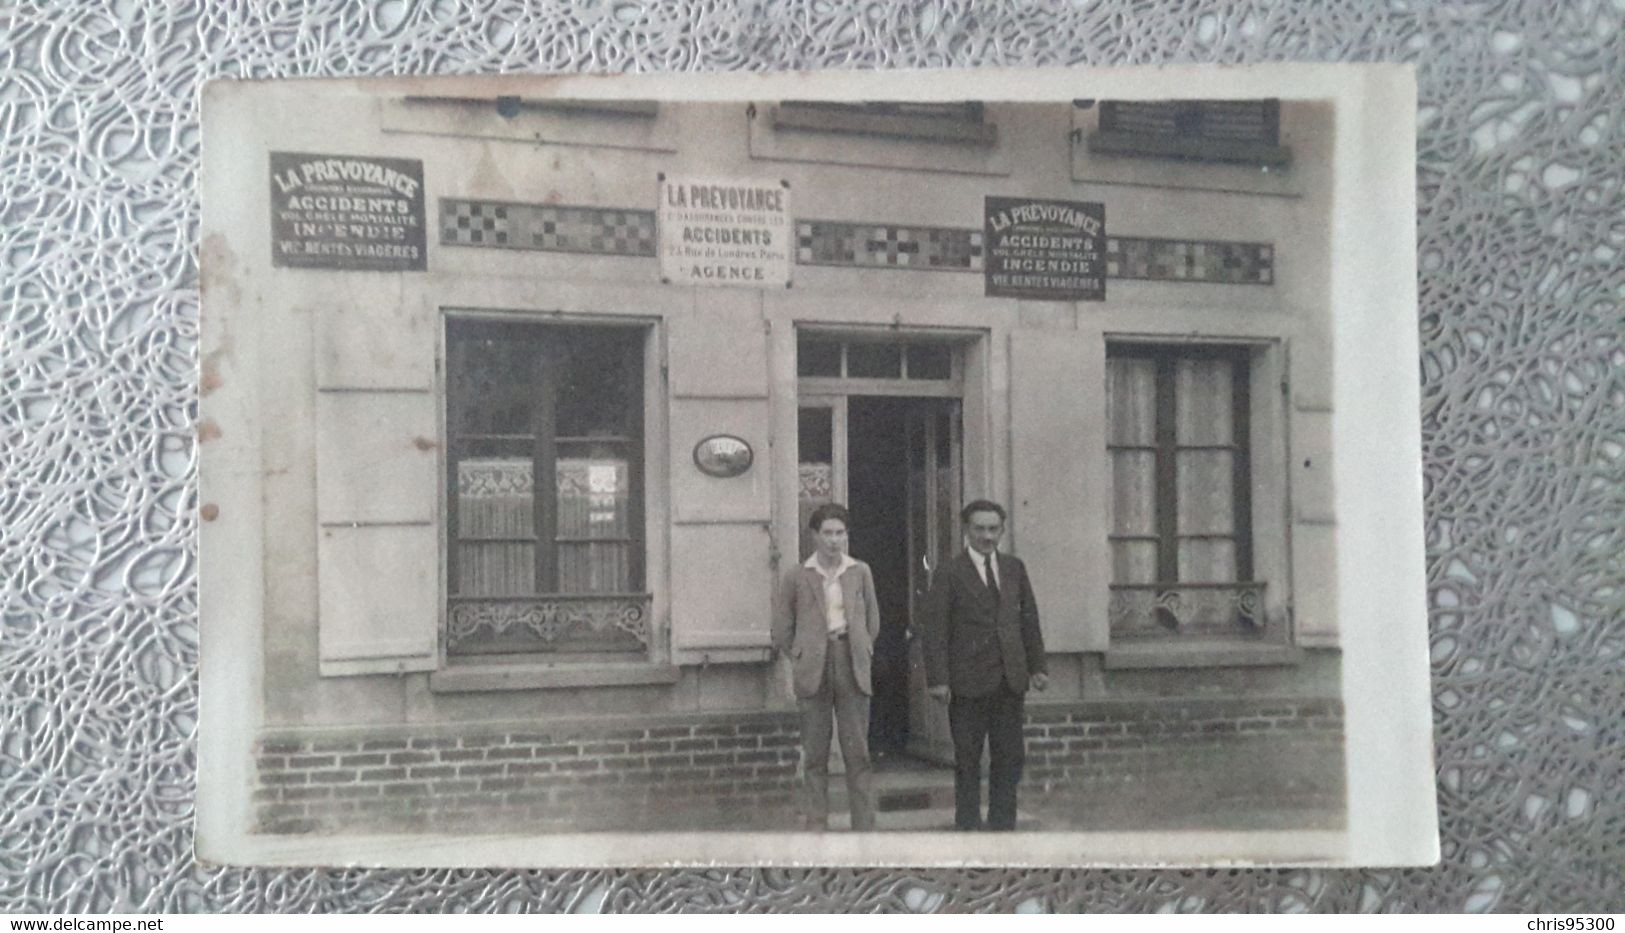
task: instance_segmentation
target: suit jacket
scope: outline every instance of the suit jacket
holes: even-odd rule
[[[1007,680],[1018,693],[1026,691],[1031,674],[1046,672],[1045,651],[1032,587],[1021,559],[998,553],[995,559],[1002,598],[996,602],[968,553],[963,550],[937,570],[926,606],[922,643],[928,686],[948,685],[953,695],[969,697],[987,696],[999,690],[1000,680]]]
[[[829,639],[823,575],[817,570],[800,565],[787,574],[780,589],[772,627],[772,646],[792,660],[794,691],[798,697],[811,697],[819,691],[824,677]],[[879,612],[871,569],[863,561],[856,561],[838,577],[841,584],[854,677],[860,689],[867,695],[872,695],[871,668],[874,642],[879,630]]]

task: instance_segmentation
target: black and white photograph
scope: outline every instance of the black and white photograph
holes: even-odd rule
[[[200,468],[202,663],[199,854],[223,864],[532,865],[1428,864],[1436,859],[1417,406],[1412,77],[1398,67],[1285,67],[601,78],[489,78],[215,81],[204,90]]]

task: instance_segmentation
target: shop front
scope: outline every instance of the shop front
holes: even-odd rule
[[[264,723],[254,740],[254,824],[261,833],[443,829],[770,829],[790,825],[799,751],[794,703],[768,633],[777,581],[811,551],[806,517],[825,501],[851,508],[851,552],[873,567],[882,614],[869,740],[885,771],[882,829],[925,825],[952,758],[945,707],[926,695],[919,634],[933,573],[963,545],[960,505],[988,497],[1010,509],[1005,546],[1027,563],[1040,609],[1053,684],[1028,702],[1025,826],[1078,829],[1165,818],[1177,825],[1247,826],[1268,805],[1290,825],[1341,826],[1344,776],[1329,460],[1329,109],[1306,103],[1220,102],[1170,111],[1105,102],[964,105],[578,102],[361,95],[334,99],[332,120],[304,125],[292,95],[240,120],[266,143],[257,183],[266,239],[231,257],[245,286],[239,309],[276,365],[263,368],[266,586]]]

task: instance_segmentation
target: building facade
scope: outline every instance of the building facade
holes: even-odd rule
[[[1303,102],[881,104],[597,102],[389,95],[323,90],[318,118],[298,91],[270,93],[247,121],[264,153],[239,201],[243,238],[205,246],[205,261],[233,271],[232,312],[259,320],[265,531],[264,726],[252,739],[254,825],[268,834],[360,829],[774,828],[788,825],[799,750],[793,703],[768,643],[776,580],[809,551],[803,519],[821,501],[850,505],[852,552],[874,567],[883,612],[871,741],[880,753],[924,767],[948,753],[945,711],[925,698],[913,613],[935,567],[960,546],[959,505],[985,496],[1010,508],[1007,547],[1027,561],[1041,611],[1053,685],[1029,700],[1025,807],[1049,829],[1150,825],[1340,825],[1344,784],[1330,444],[1332,108]],[[1103,297],[992,297],[990,197],[1101,205]],[[682,253],[680,191],[708,192],[704,210],[755,217]]]

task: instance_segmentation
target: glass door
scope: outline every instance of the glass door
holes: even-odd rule
[[[808,524],[812,512],[821,505],[832,502],[847,503],[846,425],[847,417],[845,396],[804,396],[800,399],[798,418],[798,495],[799,561],[805,561],[814,551],[814,539]]]

